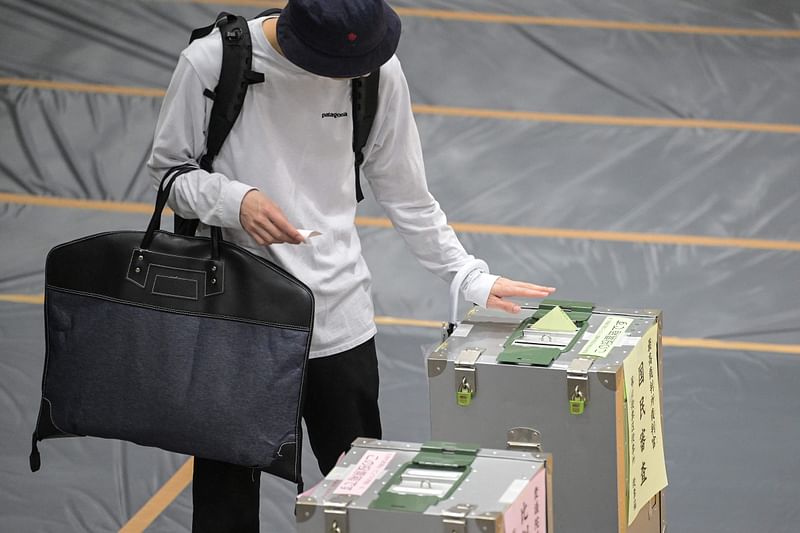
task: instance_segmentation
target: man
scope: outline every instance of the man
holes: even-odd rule
[[[379,101],[376,116],[364,153],[363,173],[376,198],[422,265],[449,282],[458,276],[463,297],[478,304],[518,313],[519,307],[505,298],[516,296],[534,298],[547,296],[555,289],[514,281],[485,273],[464,250],[427,188],[419,139],[411,109],[408,88],[395,51],[400,35],[400,19],[383,0],[290,0],[280,16],[250,21],[253,48],[253,70],[264,73],[267,81],[250,87],[238,120],[217,157],[213,174],[197,169],[176,179],[169,203],[177,214],[223,228],[224,237],[282,266],[311,288],[317,305],[307,378],[304,414],[311,445],[323,473],[327,473],[356,436],[381,438],[381,427],[378,409],[378,377],[374,338],[376,331],[370,294],[370,274],[363,258],[355,225],[356,202],[350,92],[350,80],[380,69]],[[157,183],[172,166],[197,162],[203,154],[211,101],[203,93],[217,85],[222,52],[218,33],[196,41],[182,53],[165,98],[157,126],[149,168]],[[193,532],[258,531],[258,471],[197,458],[195,463]],[[297,228],[320,231],[306,243]]]

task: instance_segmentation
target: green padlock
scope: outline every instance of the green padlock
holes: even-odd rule
[[[470,406],[473,396],[473,392],[471,387],[465,378],[463,378],[460,386],[456,394],[458,406]]]
[[[570,405],[570,414],[577,415],[583,414],[585,407],[585,400],[582,398],[571,399],[569,403]]]
[[[472,392],[463,392],[459,391],[457,394],[457,402],[459,406],[469,406],[471,402],[472,398]]]

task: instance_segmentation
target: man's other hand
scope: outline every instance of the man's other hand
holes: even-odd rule
[[[297,230],[286,218],[280,208],[259,190],[253,189],[245,194],[242,200],[240,208],[239,219],[244,230],[260,245],[267,245],[283,243],[298,244],[303,242],[303,237]]]
[[[548,296],[553,293],[556,289],[552,287],[546,287],[529,283],[516,281],[500,277],[494,282],[487,301],[487,308],[501,309],[510,313],[518,313],[521,309],[519,305],[513,302],[503,299],[510,297],[533,298],[543,298]]]

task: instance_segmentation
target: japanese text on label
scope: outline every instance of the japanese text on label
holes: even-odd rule
[[[666,466],[664,456],[660,407],[660,388],[658,378],[657,325],[653,325],[624,362],[625,390],[627,401],[628,481],[628,525],[632,524],[640,509],[655,495],[667,486]]]

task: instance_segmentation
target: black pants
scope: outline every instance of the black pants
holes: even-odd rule
[[[309,360],[305,386],[305,397],[303,413],[311,446],[324,476],[334,467],[339,457],[357,437],[381,438],[382,433],[377,401],[379,380],[374,338],[342,354]],[[257,533],[259,529],[259,505],[260,471],[211,460],[194,458],[192,533]]]

